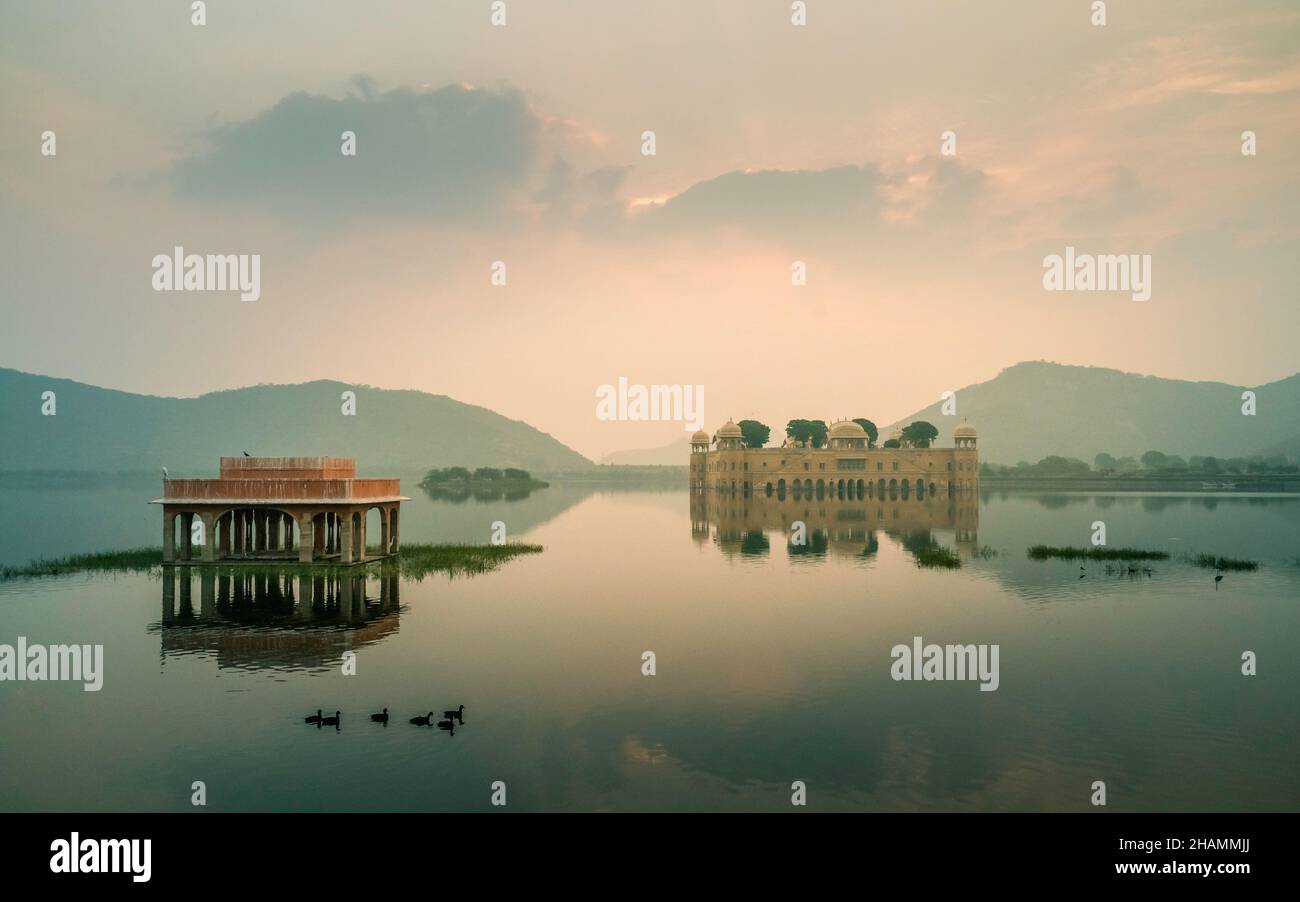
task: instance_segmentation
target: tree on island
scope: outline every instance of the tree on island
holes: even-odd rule
[[[789,421],[786,428],[786,435],[797,442],[809,444],[816,449],[825,446],[828,429],[826,422],[818,420],[794,419]]]
[[[861,426],[867,434],[868,438],[868,447],[874,448],[879,434],[878,427],[871,420],[864,418],[854,418],[853,422]]]
[[[1114,470],[1117,466],[1117,461],[1113,456],[1105,452],[1099,452],[1094,459],[1094,468],[1099,471],[1106,470]]]
[[[908,446],[918,448],[928,448],[933,440],[938,437],[938,429],[926,421],[917,421],[902,429],[902,443]]]
[[[747,448],[761,448],[768,442],[771,431],[769,427],[755,420],[746,419],[736,423],[742,432],[742,437]]]
[[[474,470],[473,479],[478,480],[491,481],[500,480],[503,474],[500,469],[488,467],[481,467]]]

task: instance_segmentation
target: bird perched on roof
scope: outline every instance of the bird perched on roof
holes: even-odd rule
[[[251,457],[251,456],[246,450],[242,452],[244,457]]]
[[[164,477],[165,480],[169,478],[169,475],[167,467],[163,466],[162,469]]]

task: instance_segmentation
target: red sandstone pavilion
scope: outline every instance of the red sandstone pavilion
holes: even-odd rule
[[[399,478],[357,478],[354,459],[321,457],[221,457],[218,479],[164,479],[164,496],[150,503],[163,505],[163,563],[193,563],[190,538],[195,516],[204,524],[199,562],[218,562],[294,560],[301,562],[357,563],[395,554],[399,551],[399,506],[409,498],[401,495]],[[377,508],[380,515],[379,553],[367,556],[366,518],[370,508]],[[175,534],[179,522],[180,540]]]

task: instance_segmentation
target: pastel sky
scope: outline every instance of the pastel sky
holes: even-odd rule
[[[173,395],[316,378],[442,393],[529,422],[589,456],[668,443],[683,434],[678,424],[604,423],[595,417],[597,386],[618,381],[705,385],[706,420],[870,417],[883,424],[1022,360],[1042,359],[1252,386],[1294,374],[1300,319],[1300,6],[1293,2],[1110,1],[1104,28],[1090,25],[1090,1],[809,0],[807,26],[793,27],[789,0],[614,2],[598,0],[507,0],[507,26],[492,27],[489,0],[352,2],[209,2],[206,27],[191,26],[189,2],[49,2],[0,5],[0,365],[128,390]],[[260,253],[263,296],[251,304],[230,293],[155,293],[150,261],[178,244],[195,253]],[[1045,292],[1042,259],[1070,245],[1085,253],[1152,255],[1152,299],[1136,304],[1126,292]],[[488,283],[494,260],[507,262],[507,286]],[[357,156],[340,154],[342,131],[357,133]],[[40,154],[43,131],[57,133],[57,157]],[[807,286],[790,285],[794,260],[807,263]],[[1241,154],[1244,130],[1257,134],[1258,155]],[[945,130],[956,132],[956,156],[939,153]],[[656,132],[657,155],[641,154],[643,131]]]

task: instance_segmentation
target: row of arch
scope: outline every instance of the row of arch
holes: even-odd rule
[[[398,551],[398,507],[385,505],[373,505],[366,509],[303,511],[295,513],[271,507],[249,507],[207,511],[164,510],[164,562],[194,560],[196,545],[199,559],[206,561],[259,558],[296,558],[301,561],[335,558],[348,562],[362,560],[368,552],[367,523],[370,511],[378,511],[379,537],[378,552],[384,556]]]

